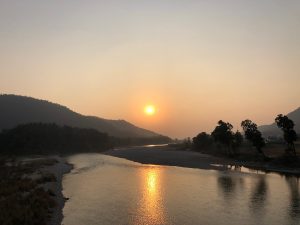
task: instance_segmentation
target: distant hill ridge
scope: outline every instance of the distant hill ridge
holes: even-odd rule
[[[151,131],[137,127],[134,125],[124,120],[111,120],[100,118],[93,116],[85,116],[75,112],[64,106],[44,100],[34,99],[36,98],[15,95],[1,94],[0,97],[0,129],[10,129],[20,124],[33,123],[37,122],[46,123],[55,123],[59,125],[65,125],[82,128],[93,128],[101,132],[104,132],[112,136],[119,137],[139,138],[156,137],[161,135]]]
[[[260,126],[259,129],[263,134],[265,136],[282,136],[282,132],[277,126],[274,121],[274,123],[273,124]],[[291,119],[292,119],[295,124],[295,129],[298,134],[300,134],[300,106],[299,108],[287,114],[287,116]],[[275,116],[274,119],[275,121]],[[279,112],[278,114],[280,114]]]

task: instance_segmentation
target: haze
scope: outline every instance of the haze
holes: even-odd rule
[[[241,120],[248,118],[260,124],[272,123],[277,113],[287,113],[299,107],[300,85],[300,1],[296,0],[206,1],[145,0],[95,1],[60,0],[42,1],[25,0],[21,1],[9,0],[0,0],[0,92],[24,95],[47,100],[65,105],[79,113],[114,119],[125,119],[139,126],[173,137],[180,137],[194,136],[201,131],[211,131],[219,119],[231,122],[237,128]],[[151,117],[144,115],[144,107],[149,104],[156,106],[157,112]]]

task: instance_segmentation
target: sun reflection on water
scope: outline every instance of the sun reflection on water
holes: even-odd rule
[[[146,176],[147,178],[147,189],[150,195],[151,193],[151,195],[155,194],[157,186],[157,171],[156,171],[152,169],[149,171],[148,171]]]
[[[141,190],[141,197],[137,208],[139,217],[135,219],[135,224],[141,224],[154,225],[167,224],[165,213],[164,204],[162,197],[162,184],[161,186],[162,178],[162,173],[161,168],[149,166],[149,168],[143,169],[140,174],[141,180],[140,178]]]

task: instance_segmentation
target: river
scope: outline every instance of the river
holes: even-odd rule
[[[275,174],[267,174],[243,171],[222,171],[193,169],[177,167],[149,165],[140,164],[127,160],[99,154],[79,154],[68,157],[68,161],[74,165],[72,172],[66,175],[63,180],[64,195],[69,198],[63,210],[64,218],[62,224],[67,225],[196,225],[200,224],[207,225],[285,225],[300,224],[300,189],[299,178],[282,176]]]

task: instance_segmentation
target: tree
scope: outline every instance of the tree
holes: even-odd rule
[[[232,150],[232,146],[234,137],[232,130],[233,126],[229,123],[223,122],[221,119],[218,123],[218,125],[211,134],[215,140],[216,141],[225,146],[226,146],[228,154],[233,154]]]
[[[210,135],[205,132],[202,132],[197,135],[197,136],[192,139],[193,141],[194,146],[195,148],[200,150],[208,147],[212,144],[212,141]]]
[[[284,116],[281,114],[279,114],[275,119],[275,121],[278,127],[283,131],[284,135],[284,139],[288,146],[287,148],[287,152],[292,151],[296,157],[296,152],[294,143],[297,139],[297,135],[294,129],[294,122],[286,116]]]
[[[237,154],[238,147],[239,149],[243,141],[243,135],[240,133],[242,132],[236,131],[236,133],[234,133],[233,138],[233,149],[235,154]]]
[[[248,119],[241,122],[241,125],[245,134],[246,139],[250,141],[255,148],[257,149],[258,153],[262,154],[265,159],[266,157],[262,149],[265,145],[265,141],[261,133],[258,129],[256,124],[250,120],[249,121]]]

